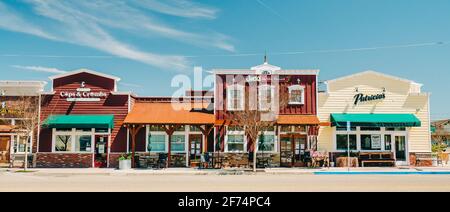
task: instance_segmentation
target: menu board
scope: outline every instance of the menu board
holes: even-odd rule
[[[371,135],[371,145],[372,149],[381,149],[381,135]]]

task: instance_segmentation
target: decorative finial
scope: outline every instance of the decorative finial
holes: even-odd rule
[[[267,56],[267,52],[265,50],[264,60],[264,64],[267,64],[268,62]]]

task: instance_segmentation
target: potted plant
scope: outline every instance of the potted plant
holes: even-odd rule
[[[128,154],[124,154],[119,157],[119,170],[124,170],[131,169],[132,156],[130,154],[126,155]]]

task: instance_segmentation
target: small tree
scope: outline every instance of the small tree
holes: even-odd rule
[[[20,131],[20,132],[25,138],[25,144],[24,165],[23,167],[26,172],[28,166],[28,148],[33,148],[28,145],[32,135],[38,127],[39,119],[39,101],[38,97],[34,96],[20,96],[17,102],[16,109],[17,107],[17,118],[22,120],[17,124],[16,129]]]
[[[247,139],[247,146],[251,147],[253,151],[253,171],[256,173],[258,136],[269,128],[274,128],[277,123],[277,119],[280,109],[286,106],[289,100],[288,98],[287,87],[284,85],[278,84],[278,80],[272,82],[273,90],[274,94],[270,93],[266,103],[268,107],[261,109],[260,106],[260,97],[268,94],[259,95],[260,91],[257,86],[261,86],[254,83],[250,83],[250,88],[248,93],[249,99],[245,103],[244,110],[229,112],[226,119],[230,120],[232,125],[243,128]]]
[[[435,143],[433,146],[432,151],[438,153],[438,154],[443,152],[443,150],[447,148],[447,144],[445,142],[449,139],[450,135],[450,131],[449,133],[445,128],[446,125],[450,123],[450,120],[446,120],[446,121],[435,122],[432,126],[436,129],[435,130],[432,134],[432,139]]]

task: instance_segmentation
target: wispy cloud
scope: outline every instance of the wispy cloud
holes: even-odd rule
[[[175,16],[191,18],[195,18],[216,19],[217,9],[198,5],[191,1],[183,0],[163,0],[165,1],[157,0],[148,0],[144,1],[140,0],[132,0],[133,3],[141,6],[144,8],[152,10],[161,13]]]
[[[66,71],[60,69],[47,67],[37,66],[28,66],[14,65],[10,67],[19,69],[32,71],[39,72],[51,73],[55,74],[59,74],[66,73]]]
[[[166,2],[150,0],[128,1],[117,0],[113,1],[102,0],[92,1],[69,1],[47,0],[21,0],[25,3],[29,4],[36,19],[32,22],[27,20],[23,14],[0,2],[0,28],[30,34],[48,39],[85,46],[97,49],[115,56],[138,61],[164,69],[175,70],[187,70],[190,64],[186,57],[175,55],[168,55],[142,50],[128,43],[121,41],[114,36],[111,29],[118,29],[134,35],[150,37],[159,36],[180,42],[184,42],[192,45],[218,48],[229,51],[234,51],[234,46],[230,44],[228,36],[217,33],[196,33],[184,31],[157,20],[148,13],[148,9],[171,15],[189,18],[215,18],[216,10],[208,8],[182,0],[173,0]],[[183,12],[176,12],[185,6]]]

